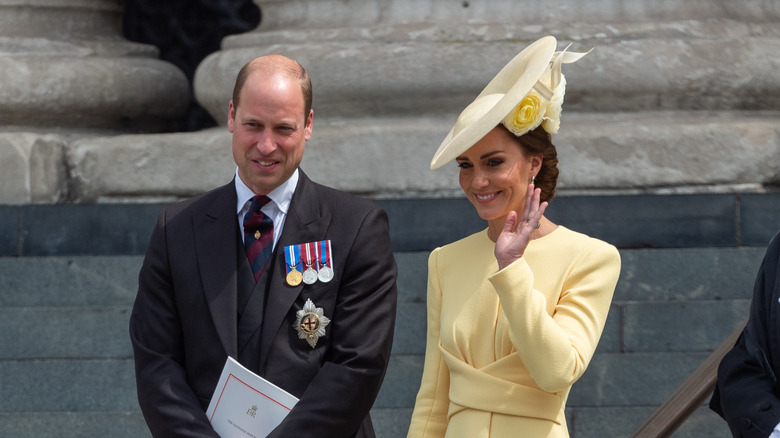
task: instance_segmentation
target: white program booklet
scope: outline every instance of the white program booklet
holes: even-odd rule
[[[228,357],[215,391],[212,397],[206,413],[213,428],[222,438],[264,438],[283,420],[297,402],[297,398],[246,368],[232,358]]]

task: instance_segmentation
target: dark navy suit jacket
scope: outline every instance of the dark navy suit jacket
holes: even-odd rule
[[[734,437],[767,438],[780,420],[780,383],[778,379],[780,373],[780,297],[780,232],[770,242],[756,279],[748,323],[735,346],[728,352],[719,365],[716,389],[709,406],[726,420]]]
[[[245,308],[239,309],[238,290],[255,287],[241,247],[236,212],[236,195],[233,182],[211,192],[165,209],[159,216],[139,276],[139,289],[130,320],[130,335],[134,350],[139,404],[149,427],[155,437],[215,437],[205,412],[228,355],[301,399],[270,437],[374,437],[369,412],[380,388],[390,356],[396,309],[396,267],[391,247],[387,214],[373,203],[314,183],[302,172],[270,265],[252,292]],[[334,277],[330,282],[289,286],[285,280],[284,246],[331,239]],[[314,348],[299,337],[294,325],[297,313],[309,298],[331,321]]]

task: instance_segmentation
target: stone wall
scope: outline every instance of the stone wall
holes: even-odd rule
[[[363,1],[309,0],[257,1],[264,19],[254,31],[225,38],[222,49],[204,60],[195,72],[194,87],[198,101],[224,126],[190,134],[158,134],[165,122],[187,110],[187,80],[171,65],[156,60],[153,47],[128,42],[119,35],[120,8],[108,0],[39,0],[22,3],[0,0],[0,65],[0,158],[0,204],[138,202],[186,197],[228,180],[232,174],[225,120],[234,77],[241,65],[255,56],[278,51],[300,60],[313,75],[315,94],[315,129],[302,166],[314,179],[345,190],[379,198],[459,196],[453,167],[429,172],[428,161],[460,111],[513,55],[541,35],[552,34],[573,50],[596,49],[578,63],[564,68],[568,81],[562,128],[555,138],[561,160],[561,194],[620,193],[762,192],[775,189],[780,178],[779,148],[780,79],[776,74],[780,61],[770,55],[780,50],[780,8],[774,0],[755,0],[735,3],[727,0],[650,2],[646,0],[596,1],[557,0],[549,2],[411,0]]]

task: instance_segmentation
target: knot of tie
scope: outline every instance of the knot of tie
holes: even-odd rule
[[[261,208],[267,204],[270,200],[269,196],[263,195],[257,195],[251,199],[250,209],[252,212],[259,213],[261,212]]]

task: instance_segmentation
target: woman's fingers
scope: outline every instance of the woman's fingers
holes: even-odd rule
[[[501,233],[510,233],[516,230],[517,214],[515,211],[510,211],[507,216]]]

